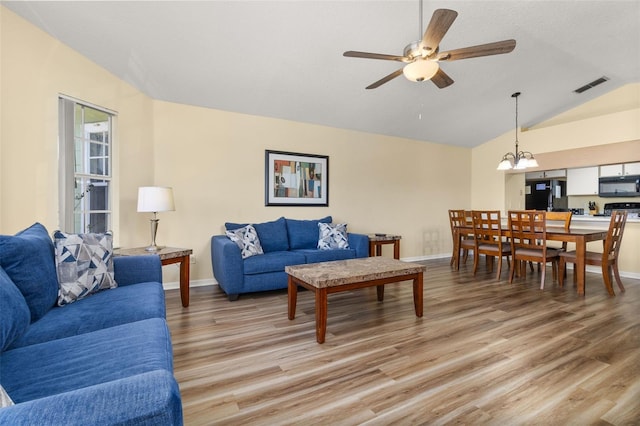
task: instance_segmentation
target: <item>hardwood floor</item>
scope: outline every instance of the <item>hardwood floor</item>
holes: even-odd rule
[[[504,271],[500,282],[481,265],[475,279],[471,260],[457,272],[451,271],[448,259],[425,262],[424,318],[415,317],[410,283],[386,285],[384,302],[377,302],[375,287],[329,295],[326,343],[316,344],[313,293],[299,291],[296,319],[287,320],[287,290],[240,296],[240,300],[230,303],[218,287],[192,288],[190,307],[182,308],[178,290],[167,291],[167,317],[173,339],[175,375],[180,385],[186,425],[233,424],[242,425],[314,424],[329,425],[447,424],[640,425],[640,280],[624,279],[627,292],[608,297],[600,274],[587,274],[586,297],[578,297],[569,272],[568,287],[561,289],[552,280],[548,270],[545,291],[540,291],[537,271],[508,285],[508,272]]]

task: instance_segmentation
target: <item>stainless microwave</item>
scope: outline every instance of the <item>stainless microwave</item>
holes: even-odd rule
[[[599,197],[636,197],[640,196],[640,175],[625,175],[627,176],[609,177],[599,177]]]

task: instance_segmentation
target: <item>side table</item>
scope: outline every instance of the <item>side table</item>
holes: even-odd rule
[[[165,247],[157,251],[146,251],[143,246],[138,248],[124,248],[114,249],[114,256],[156,255],[160,257],[162,266],[176,263],[180,263],[180,291],[182,306],[187,308],[189,304],[189,285],[190,263],[190,256],[193,252],[192,249]]]
[[[394,259],[400,259],[400,242],[401,236],[397,235],[377,234],[368,235],[369,239],[369,257],[377,256],[381,256],[382,252],[382,245],[387,244],[394,244]]]

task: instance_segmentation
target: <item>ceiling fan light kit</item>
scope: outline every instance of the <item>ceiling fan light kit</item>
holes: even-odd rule
[[[439,62],[510,53],[515,47],[516,41],[512,39],[457,49],[444,52],[440,52],[439,46],[440,42],[458,15],[457,11],[446,9],[439,9],[435,10],[425,32],[422,36],[422,1],[419,0],[420,10],[420,33],[422,39],[413,42],[406,46],[403,52],[404,56],[355,51],[345,51],[342,56],[372,59],[399,61],[408,64],[366,87],[366,89],[374,89],[388,82],[402,74],[409,80],[416,82],[431,80],[437,87],[441,89],[453,84],[454,80],[440,68]]]
[[[518,134],[518,97],[522,94],[519,92],[511,94],[511,97],[515,98],[516,104],[516,124],[515,131],[516,135],[515,140],[515,151],[506,153],[502,158],[496,170],[507,170],[512,169],[521,170],[530,167],[539,167],[537,161],[531,152],[527,151],[519,151]]]
[[[411,81],[418,82],[426,80],[430,80],[439,70],[438,62],[424,59],[418,59],[406,65],[403,69],[403,73],[406,78]]]

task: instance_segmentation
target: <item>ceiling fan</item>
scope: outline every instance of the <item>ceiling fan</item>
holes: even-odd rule
[[[441,89],[453,84],[454,80],[440,68],[439,61],[453,61],[463,59],[509,53],[515,48],[516,41],[512,39],[462,48],[443,52],[438,51],[440,42],[458,15],[457,11],[446,9],[439,9],[435,10],[423,36],[422,33],[422,1],[420,0],[420,32],[422,39],[413,42],[406,46],[402,56],[355,51],[346,51],[342,56],[362,58],[399,61],[408,64],[366,87],[366,89],[374,89],[388,82],[402,74],[411,81],[418,81],[431,80],[437,87]]]

